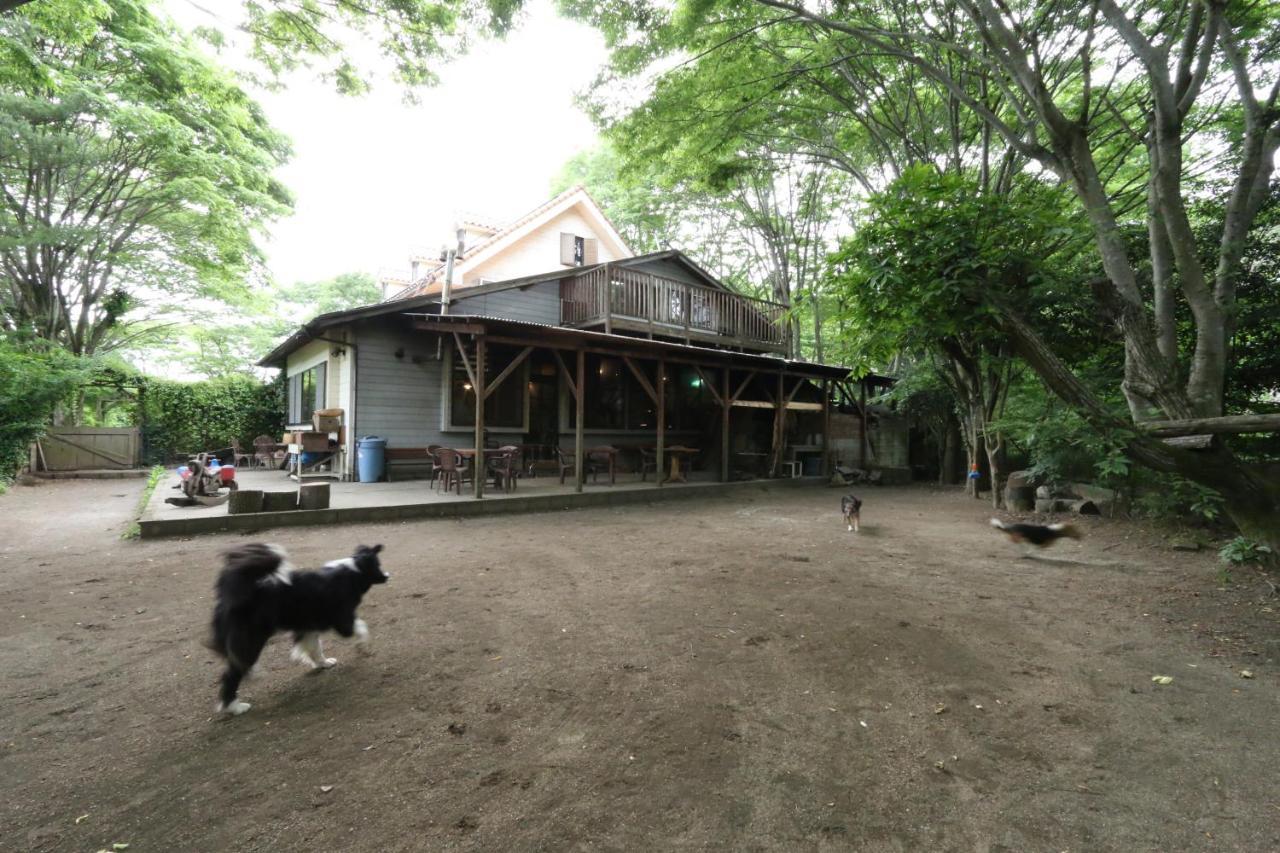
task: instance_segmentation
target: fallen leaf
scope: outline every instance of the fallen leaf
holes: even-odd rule
[[[332,785],[321,785],[320,788],[321,792],[328,793],[332,791],[334,786]]]
[[[112,851],[122,851],[127,849],[130,845],[127,843],[112,843]]]
[[[866,722],[861,720],[859,722],[862,727],[866,728],[868,727]]]
[[[77,825],[83,821],[89,818],[90,815],[86,813],[74,819],[74,823]]]
[[[940,714],[945,713],[948,709],[946,705],[940,703],[934,707],[934,714]]]
[[[1162,685],[1167,685],[1173,682],[1173,677],[1164,675],[1157,675],[1152,677],[1152,682]]]
[[[1242,670],[1239,675],[1243,678],[1250,679],[1254,678],[1254,673],[1250,670]]]

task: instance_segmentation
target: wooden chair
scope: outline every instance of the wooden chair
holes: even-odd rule
[[[275,468],[279,461],[276,448],[277,442],[274,438],[266,435],[261,435],[254,439],[254,463],[256,467]]]
[[[461,487],[464,481],[471,480],[473,481],[475,466],[467,465],[455,449],[448,448],[440,448],[436,454],[439,461],[442,484],[445,490],[455,489],[458,495],[461,496]]]
[[[642,477],[642,481],[646,481],[647,473],[651,471],[655,473],[655,480],[659,475],[657,467],[657,457],[656,448],[649,448],[639,447],[640,459],[640,470]]]

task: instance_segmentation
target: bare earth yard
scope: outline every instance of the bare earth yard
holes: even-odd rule
[[[383,542],[391,582],[365,599],[375,652],[362,657],[344,640],[327,644],[340,665],[314,676],[289,660],[285,639],[274,641],[243,693],[255,708],[234,721],[212,717],[218,663],[202,645],[219,552],[241,536],[138,543],[118,540],[136,502],[140,480],[18,487],[0,499],[0,850],[94,851],[127,842],[129,851],[647,850],[1280,850],[1280,603],[1262,584],[1217,588],[1213,555],[1174,553],[1161,535],[1100,519],[1045,560],[1027,560],[986,525],[990,507],[927,488],[867,490],[862,534],[844,532],[835,491],[822,488],[754,492],[748,497],[563,513],[271,532],[304,566],[347,555],[357,542]]]

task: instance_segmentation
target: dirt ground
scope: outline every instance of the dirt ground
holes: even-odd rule
[[[1173,552],[1165,536],[1125,523],[1089,520],[1086,538],[1029,561],[986,525],[988,506],[927,488],[869,490],[860,535],[845,533],[832,489],[781,490],[712,501],[479,519],[271,531],[301,566],[347,555],[356,543],[384,542],[391,581],[365,599],[375,651],[364,657],[338,638],[326,644],[339,666],[314,675],[289,660],[285,639],[274,641],[242,693],[254,710],[231,721],[212,716],[218,663],[202,645],[219,552],[243,537],[121,542],[142,482],[109,480],[14,488],[0,503],[0,850],[93,851],[127,842],[129,851],[668,850],[1280,850],[1280,600],[1257,581],[1218,588],[1214,555]]]

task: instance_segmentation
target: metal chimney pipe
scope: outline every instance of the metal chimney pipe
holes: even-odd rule
[[[441,314],[446,316],[449,312],[453,274],[456,252],[452,248],[447,252],[446,259],[446,267],[441,296]]]

